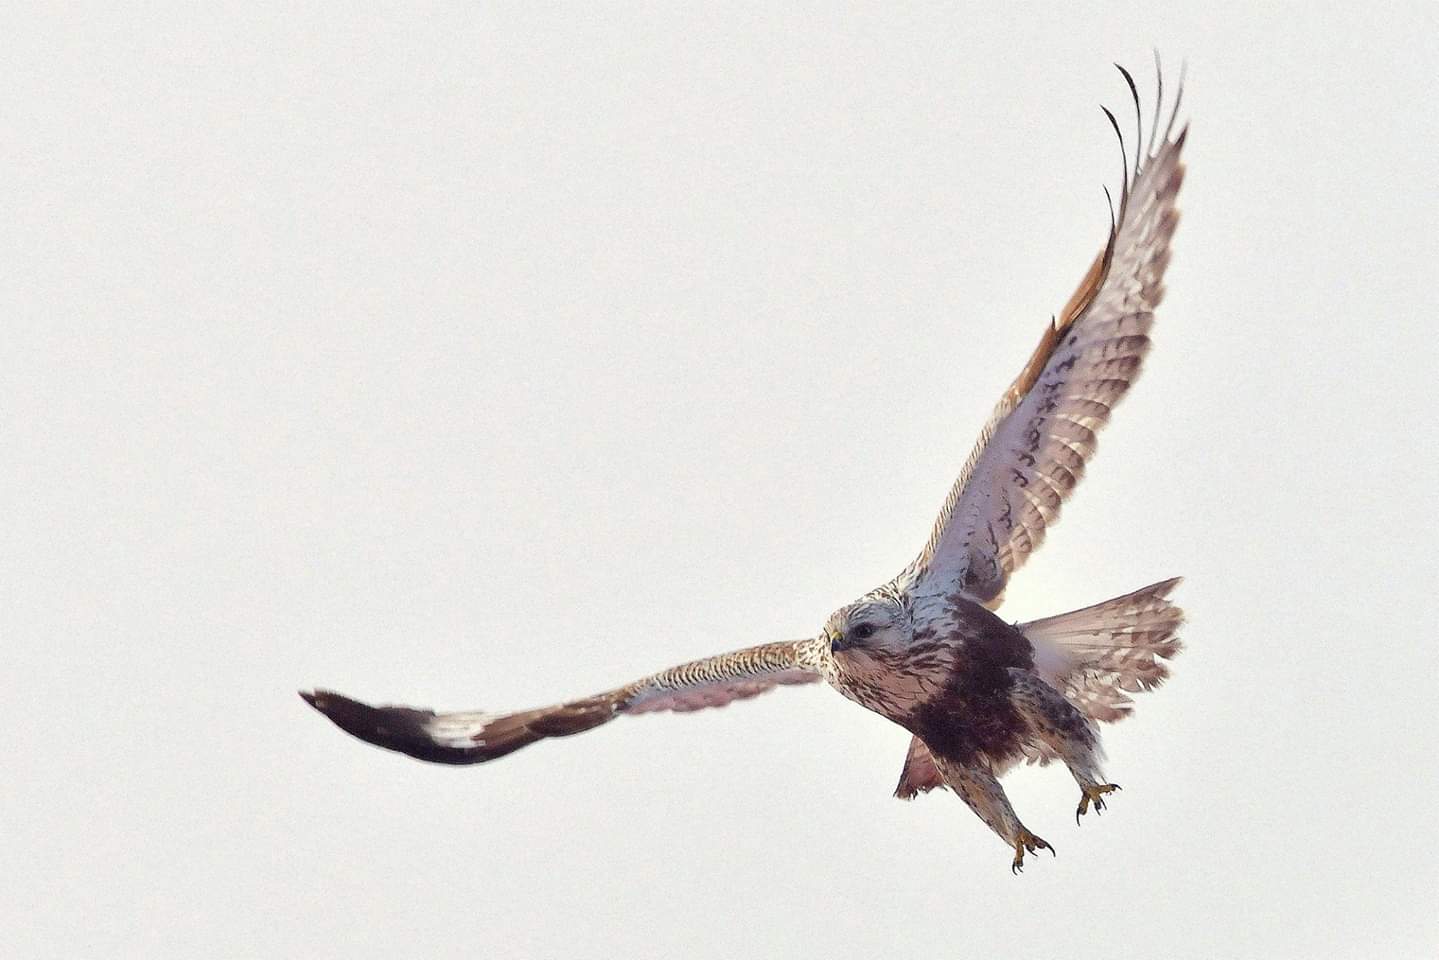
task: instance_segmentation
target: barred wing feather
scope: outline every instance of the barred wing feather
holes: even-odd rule
[[[568,736],[590,730],[620,715],[663,711],[686,712],[725,705],[736,700],[751,698],[780,685],[810,683],[820,678],[812,657],[806,656],[806,641],[791,641],[748,648],[673,667],[611,691],[549,707],[504,714],[477,711],[442,713],[402,706],[372,706],[331,691],[302,692],[301,697],[345,731],[362,740],[427,761],[451,764],[474,764],[496,759],[539,740]]]
[[[913,566],[922,592],[945,593],[959,591],[990,606],[998,602],[1009,577],[1040,544],[1095,450],[1097,433],[1140,372],[1170,256],[1170,241],[1178,219],[1175,200],[1184,175],[1180,157],[1188,128],[1171,138],[1174,113],[1157,148],[1136,156],[1133,174],[1127,171],[1119,208],[1108,242],[1062,313],[1047,327],[1039,345],[1017,379],[1004,394],[945,503],[930,539]]]

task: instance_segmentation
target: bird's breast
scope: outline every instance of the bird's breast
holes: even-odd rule
[[[903,724],[907,718],[931,701],[944,695],[956,669],[956,651],[948,644],[927,642],[896,651],[851,650],[835,657],[833,673],[829,676],[830,683],[844,695],[864,707]]]

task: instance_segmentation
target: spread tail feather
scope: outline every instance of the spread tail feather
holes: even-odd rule
[[[1168,661],[1178,654],[1182,644],[1175,634],[1183,621],[1183,611],[1167,599],[1182,580],[1176,577],[1099,604],[1017,626],[1035,647],[1040,674],[1092,719],[1109,722],[1124,718],[1133,708],[1129,694],[1159,687],[1169,674]]]
[[[1175,577],[1099,604],[1017,626],[1035,648],[1035,670],[1091,720],[1113,722],[1132,712],[1130,693],[1154,689],[1168,677],[1168,661],[1182,649],[1176,632],[1183,621],[1183,611],[1167,599],[1182,580]],[[925,743],[916,736],[911,742],[895,795],[904,800],[946,785]],[[1031,762],[1047,763],[1052,754],[1041,750],[1027,752]]]

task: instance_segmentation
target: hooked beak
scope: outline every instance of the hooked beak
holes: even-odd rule
[[[826,631],[825,637],[829,642],[832,654],[842,652],[848,649],[848,645],[846,644],[842,635]]]

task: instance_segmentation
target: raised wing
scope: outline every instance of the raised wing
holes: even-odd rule
[[[330,691],[301,692],[301,697],[345,731],[365,741],[430,762],[464,764],[488,762],[542,739],[574,735],[605,723],[619,715],[663,711],[683,712],[723,706],[733,701],[753,697],[778,685],[810,683],[820,678],[810,640],[762,645],[691,662],[649,676],[616,690],[549,707],[506,714],[475,712],[441,713],[401,706],[371,706]]]
[[[1131,175],[1121,133],[1120,142],[1126,161],[1124,188],[1108,242],[1061,314],[1047,327],[1037,349],[999,403],[947,499],[928,544],[912,568],[924,593],[960,591],[981,602],[996,605],[1012,572],[1022,565],[1058,518],[1062,502],[1078,482],[1096,446],[1096,432],[1138,376],[1163,288],[1162,279],[1170,258],[1170,240],[1178,220],[1175,200],[1184,175],[1180,157],[1188,126],[1170,139],[1181,98],[1177,96],[1162,138],[1155,147],[1160,108],[1157,101],[1149,142],[1141,155],[1142,120]],[[1138,117],[1140,100],[1129,73],[1120,68],[1132,92]]]

